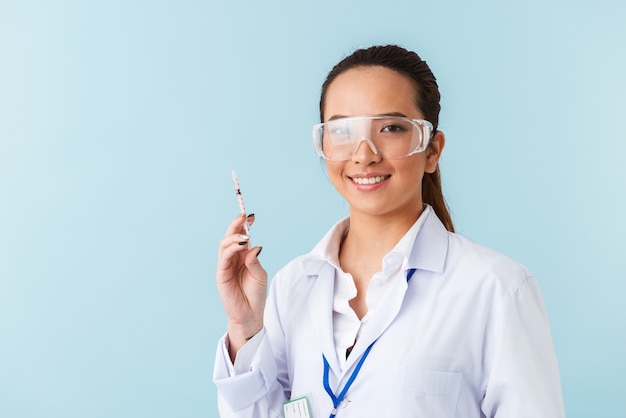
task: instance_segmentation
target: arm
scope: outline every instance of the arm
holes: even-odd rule
[[[214,381],[218,390],[218,406],[221,418],[257,418],[282,417],[282,404],[286,399],[282,387],[278,383],[276,361],[265,328],[250,341],[250,342],[240,349],[234,365],[230,361],[228,353],[222,343],[227,343],[227,336],[221,341],[217,351],[214,372]]]
[[[277,292],[275,284],[278,280],[274,280],[271,287],[265,314],[265,327],[238,351],[234,364],[231,361],[227,346],[229,342],[227,335],[221,339],[217,352],[214,371],[214,381],[218,389],[218,405],[221,417],[241,418],[246,417],[252,418],[282,417],[282,405],[290,396],[285,350],[285,342],[283,330],[279,318],[277,306]]]
[[[557,362],[550,333],[548,320],[540,290],[535,280],[531,277],[527,277],[498,313],[496,329],[498,333],[490,355],[485,378],[485,395],[482,402],[482,409],[486,417],[498,418],[502,417],[513,418],[531,417],[542,418],[556,418],[565,417]]]
[[[266,304],[267,274],[258,261],[259,247],[248,250],[247,239],[243,233],[244,216],[240,216],[231,223],[225,236],[220,243],[217,273],[217,285],[219,294],[228,318],[228,333],[219,341],[214,370],[214,381],[218,389],[218,404],[221,417],[248,418],[282,417],[282,404],[287,398],[278,378],[277,364],[282,364],[277,358],[272,346],[281,346],[282,332],[279,325],[277,311],[275,307],[276,298],[272,294],[265,314]],[[280,375],[286,376],[284,370]]]

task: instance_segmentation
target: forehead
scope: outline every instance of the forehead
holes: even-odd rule
[[[417,91],[411,79],[404,75],[384,67],[375,66],[371,67],[357,67],[346,71],[335,78],[328,88],[325,100],[324,116],[326,120],[339,116],[378,115],[396,113],[400,113],[413,118],[422,118],[421,112],[417,107]]]

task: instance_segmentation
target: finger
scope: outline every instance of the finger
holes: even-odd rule
[[[219,248],[222,249],[226,248],[234,244],[244,245],[250,240],[251,236],[241,233],[235,233],[233,234],[224,236],[219,243]]]
[[[247,224],[249,229],[255,220],[255,215],[251,214],[246,216],[245,214],[240,214],[233,220],[227,229],[226,236],[234,233],[245,233],[246,231],[243,224]]]
[[[243,229],[243,225],[246,220],[246,215],[244,214],[239,214],[229,225],[226,231],[225,235],[229,235],[242,233]]]
[[[228,265],[232,256],[237,253],[244,250],[248,250],[248,243],[250,239],[249,235],[241,234],[233,234],[223,238],[220,242],[218,250],[218,265]]]
[[[258,257],[261,252],[262,247],[255,247],[246,254],[244,262],[249,271],[252,276],[258,280],[263,281],[267,281],[267,273],[261,264]]]

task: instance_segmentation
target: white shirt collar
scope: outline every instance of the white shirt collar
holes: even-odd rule
[[[431,206],[427,205],[418,219],[390,252],[383,258],[383,272],[388,264],[392,269],[400,261],[405,265],[406,269],[420,269],[442,273],[447,253],[448,235],[443,225],[434,212]],[[349,217],[346,217],[335,224],[306,257],[304,264],[305,271],[309,274],[315,275],[324,263],[328,263],[340,271],[340,266],[338,258],[340,244],[349,226]]]

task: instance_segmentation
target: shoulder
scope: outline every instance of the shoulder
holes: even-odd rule
[[[472,266],[480,271],[484,269],[492,271],[513,272],[526,276],[531,274],[527,267],[502,253],[478,243],[462,235],[454,233],[449,233],[448,262],[452,265],[460,263]]]
[[[311,270],[311,264],[316,264],[317,259],[311,256],[311,254],[305,254],[297,257],[291,260],[276,273],[273,280],[284,280],[284,278],[292,277],[297,276],[304,276],[308,275],[307,271]],[[321,262],[323,260],[318,260]]]
[[[454,233],[449,233],[448,252],[446,259],[444,274],[450,281],[460,285],[475,287],[490,294],[497,299],[505,301],[526,284],[535,280],[530,270],[524,265],[502,253],[475,242],[467,237]]]
[[[490,282],[520,282],[531,276],[530,272],[525,266],[500,252],[480,244],[460,234],[447,231],[444,226],[433,211],[429,211],[422,228],[416,239],[411,257],[415,267],[422,267],[433,272],[441,273],[446,279],[455,283],[460,281],[465,283],[476,281],[477,285],[484,286]]]
[[[325,259],[314,253],[310,253],[296,257],[290,261],[276,273],[272,279],[272,285],[284,288],[301,287],[306,283],[311,284],[312,281],[321,275],[325,276],[334,271],[334,267]]]

